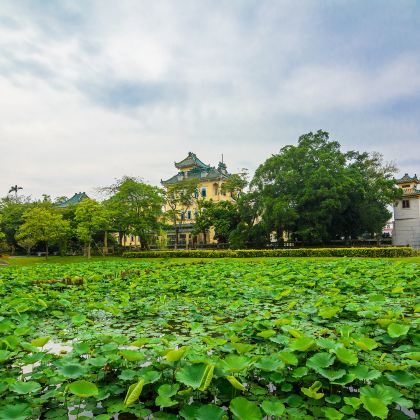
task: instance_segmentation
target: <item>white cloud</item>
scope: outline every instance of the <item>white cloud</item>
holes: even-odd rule
[[[333,35],[320,23],[327,19],[322,8],[311,2],[272,1],[264,2],[184,2],[161,1],[79,2],[6,2],[0,17],[0,196],[13,183],[23,184],[26,192],[36,196],[45,192],[54,195],[70,194],[84,189],[92,194],[94,187],[111,183],[114,178],[127,174],[140,176],[154,183],[173,174],[173,161],[181,159],[188,151],[195,151],[204,161],[216,164],[222,152],[232,171],[247,166],[252,170],[267,157],[305,132],[322,128],[328,130],[348,148],[377,149],[384,152],[386,158],[404,161],[406,154],[420,139],[420,125],[410,108],[420,109],[419,49],[401,48],[401,52],[384,51],[379,62],[371,61],[363,55],[363,33],[344,33],[356,59],[349,60],[328,50]],[[406,171],[415,170],[415,163],[407,163]],[[397,105],[408,101],[409,105],[401,111]]]

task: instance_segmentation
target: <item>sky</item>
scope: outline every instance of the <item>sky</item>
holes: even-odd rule
[[[377,151],[399,168],[398,175],[420,173],[420,1],[416,0],[289,0],[28,0],[0,0],[0,196],[4,196],[12,184],[22,186],[24,194],[37,198],[44,193],[56,197],[84,191],[95,198],[97,187],[106,186],[125,175],[139,177],[155,185],[175,174],[174,161],[182,160],[190,150],[206,163],[216,166],[222,155],[231,173],[247,167],[251,173],[269,157],[288,144],[295,144],[301,134],[323,129],[346,150]]]

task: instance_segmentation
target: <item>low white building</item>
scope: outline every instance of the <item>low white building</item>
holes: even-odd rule
[[[394,226],[392,238],[393,240],[393,245],[409,245],[415,248],[420,248],[420,190],[418,189],[419,181],[416,174],[412,177],[405,173],[404,177],[396,181],[397,185],[403,190],[403,196],[394,205]]]

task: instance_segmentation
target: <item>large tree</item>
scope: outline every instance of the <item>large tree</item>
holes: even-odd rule
[[[63,219],[62,215],[53,209],[42,207],[35,207],[26,212],[23,216],[23,223],[19,228],[16,234],[16,238],[20,241],[25,241],[25,238],[34,243],[44,242],[45,246],[46,259],[48,257],[50,244],[57,243],[69,234],[70,227],[69,222]]]
[[[89,259],[91,256],[91,245],[95,234],[101,231],[108,229],[109,221],[107,212],[103,205],[91,199],[85,199],[77,205],[75,212],[75,220],[77,224],[76,233],[79,239],[85,243],[85,254]]]
[[[181,227],[185,220],[185,214],[192,206],[195,201],[198,197],[198,180],[194,178],[186,179],[166,187],[165,198],[166,208],[165,217],[173,224],[175,231],[175,249],[177,249],[179,245],[179,234]]]
[[[253,191],[260,196],[259,210],[261,219],[266,228],[277,232],[278,238],[282,238],[285,230],[295,240],[318,243],[345,236],[355,236],[364,232],[376,232],[383,226],[390,215],[386,207],[393,202],[398,193],[392,178],[394,168],[390,165],[383,165],[380,155],[355,152],[342,153],[338,141],[331,141],[327,132],[321,130],[315,133],[309,133],[300,137],[296,146],[290,145],[283,148],[259,167],[251,184]]]
[[[139,237],[142,249],[148,249],[152,238],[159,230],[161,225],[162,211],[162,207],[164,203],[164,198],[163,191],[157,187],[152,186],[141,181],[135,178],[125,177],[106,190],[113,195],[104,203],[109,210],[111,217],[111,227],[120,233],[120,240],[123,235],[130,234]]]

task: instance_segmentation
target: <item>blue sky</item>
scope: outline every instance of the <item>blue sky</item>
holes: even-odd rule
[[[23,185],[25,193],[38,198],[43,192],[56,196],[85,191],[93,195],[95,187],[108,185],[124,174],[138,176],[154,184],[174,174],[173,162],[193,150],[204,162],[216,165],[222,153],[231,172],[246,167],[251,171],[286,144],[293,144],[302,133],[324,129],[347,150],[353,149],[382,152],[386,161],[394,161],[401,170],[398,174],[420,172],[420,2],[416,0],[323,1],[205,0],[152,1],[70,0],[0,0],[0,196],[13,184]]]

